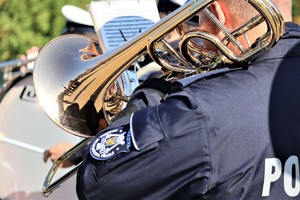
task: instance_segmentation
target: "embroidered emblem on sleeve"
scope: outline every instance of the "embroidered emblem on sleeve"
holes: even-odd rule
[[[131,145],[131,135],[130,130],[124,130],[124,127],[119,127],[121,128],[116,128],[108,131],[96,137],[92,144],[90,148],[90,154],[94,159],[99,160],[107,160],[123,152],[128,152]]]

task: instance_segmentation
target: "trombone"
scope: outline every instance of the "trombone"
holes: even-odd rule
[[[69,150],[60,156],[53,164],[49,171],[43,184],[42,192],[44,196],[48,196],[64,182],[76,173],[81,164],[81,163],[78,164],[74,167],[67,173],[52,183],[51,182],[56,172],[59,168],[63,161],[69,158],[76,152],[86,145],[92,138],[91,136],[90,138],[86,138],[77,144]]]
[[[209,6],[215,0],[191,0],[144,31],[114,50],[98,56],[91,56],[97,47],[97,42],[84,36],[61,36],[49,42],[40,52],[35,63],[33,77],[37,96],[40,104],[48,116],[60,127],[68,132],[77,136],[89,138],[93,136],[93,131],[89,128],[90,119],[94,119],[93,116],[88,116],[92,111],[96,113],[102,112],[118,104],[116,100],[122,99],[123,93],[117,94],[111,94],[110,87],[125,70],[129,67],[132,62],[147,53],[157,63],[167,72],[179,72],[188,76],[223,69],[225,64],[229,65],[238,62],[246,62],[259,52],[275,45],[282,35],[284,30],[283,18],[274,4],[269,0],[245,0],[257,10],[259,14],[234,31],[230,32],[216,18],[209,10]],[[211,34],[201,30],[192,30],[182,34],[178,52],[164,39],[167,34],[176,28],[180,29],[180,24],[194,16],[200,11],[204,12],[213,23],[224,33],[225,37],[222,41]],[[268,30],[253,43],[243,48],[239,43],[237,37],[244,35],[250,30],[264,22]],[[219,51],[213,54],[200,46],[195,42],[197,38],[208,41],[215,45]],[[43,190],[44,195],[51,192],[53,187],[48,185],[51,178],[47,177]],[[227,47],[230,42],[241,51],[237,54]],[[165,55],[172,55],[177,62],[171,62]],[[120,112],[119,108],[113,109],[116,113]],[[58,185],[64,181],[57,181]],[[122,83],[118,86],[122,89]]]

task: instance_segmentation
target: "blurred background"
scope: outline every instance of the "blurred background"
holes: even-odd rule
[[[0,0],[0,64],[2,62],[19,59],[21,54],[26,54],[27,50],[34,46],[42,47],[52,39],[60,35],[66,23],[66,21],[60,9],[66,4],[77,6],[86,10],[86,5],[92,1],[88,0],[61,0],[57,1],[49,0]],[[0,86],[3,82],[3,77],[4,69],[0,69]]]
[[[77,6],[86,9],[86,6],[91,0],[62,0],[58,1],[48,0],[0,0],[0,62],[9,61],[9,60],[18,59],[20,55],[26,53],[24,52],[33,46],[37,46],[41,47],[43,46],[52,39],[59,36],[65,24],[65,20],[61,12],[62,6],[68,4]],[[293,10],[294,22],[300,23],[300,0],[293,0]]]

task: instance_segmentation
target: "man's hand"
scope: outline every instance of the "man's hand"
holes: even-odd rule
[[[74,144],[68,143],[60,143],[48,149],[44,152],[43,158],[44,162],[47,162],[48,159],[51,158],[49,159],[53,162],[57,159],[64,153],[74,146]],[[67,159],[63,161],[60,167],[64,168],[69,167],[73,165],[75,165]]]

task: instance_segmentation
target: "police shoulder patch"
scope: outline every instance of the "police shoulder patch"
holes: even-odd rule
[[[106,160],[110,159],[123,152],[128,152],[130,147],[131,147],[131,136],[130,129],[127,127],[118,127],[120,128],[116,128],[108,130],[97,136],[96,137],[92,143],[90,147],[90,154],[94,159],[99,160]]]

